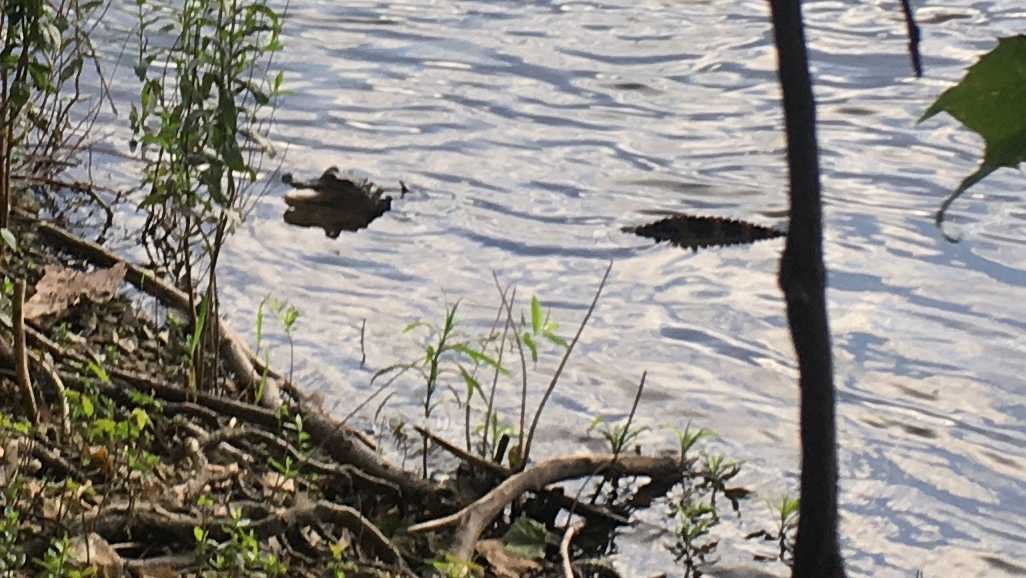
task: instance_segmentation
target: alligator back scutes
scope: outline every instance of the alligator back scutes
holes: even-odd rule
[[[701,248],[753,243],[762,240],[785,236],[784,232],[778,229],[739,220],[708,216],[701,216],[682,214],[674,215],[649,224],[633,227],[624,227],[622,231],[653,239],[659,242],[667,241],[676,246],[694,250]]]

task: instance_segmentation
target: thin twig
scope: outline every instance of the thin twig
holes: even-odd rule
[[[560,552],[563,564],[564,578],[575,578],[575,576],[570,556],[570,544],[575,535],[584,527],[584,521],[577,521],[566,529],[563,536],[560,547]]]
[[[493,270],[493,279],[502,299],[502,303],[507,313],[507,320],[513,329],[514,336],[521,362],[522,382],[520,421],[518,436],[519,440],[517,449],[518,459],[522,461],[525,439],[524,437],[526,422],[527,373],[526,360],[521,341],[521,336],[519,328],[513,316],[512,307],[516,294],[516,288],[514,288],[509,301],[505,297],[505,293],[502,289],[496,272]]]
[[[489,435],[492,419],[492,414],[494,407],[494,399],[497,388],[497,383],[504,354],[505,345],[511,324],[511,317],[507,315],[498,350],[496,365],[494,369],[492,383],[487,402],[482,437],[482,448],[483,452],[487,452],[489,447]],[[506,292],[511,290],[508,286],[506,289],[500,291],[503,307],[506,302]],[[516,288],[512,288],[510,299],[512,302],[516,297]]]
[[[567,348],[536,411],[529,431],[524,449],[520,456],[521,461],[517,471],[521,471],[528,460],[533,439],[541,414],[559,379],[572,352],[591,316],[595,308],[607,281],[613,265],[613,261],[610,261],[588,309],[573,339]]]
[[[395,370],[400,370],[370,395],[361,402],[340,421],[340,424],[345,424],[379,394],[392,385],[396,379],[412,368],[412,364],[397,364],[378,371],[372,377],[370,382],[372,385],[377,378],[386,373]]]
[[[920,30],[915,21],[914,13],[911,6],[910,0],[901,0],[909,40],[908,45],[908,49],[911,57],[913,69],[917,78],[921,78],[923,74],[921,56],[919,48],[921,37]]]
[[[366,318],[364,318],[361,323],[360,336],[360,346],[361,356],[360,367],[364,369],[366,362],[365,336],[366,322]]]
[[[612,450],[615,458],[619,456],[628,437],[632,423],[644,389],[648,371],[644,371],[641,378],[632,407],[628,416],[627,421],[620,437],[615,439]],[[598,487],[595,491],[594,496],[596,500],[605,484],[606,478],[603,478],[600,482]],[[578,491],[578,497],[587,485],[583,483]]]
[[[14,282],[14,293],[12,301],[12,317],[15,364],[18,385],[21,391],[24,409],[33,425],[39,425],[39,412],[35,397],[29,372],[24,313],[25,280],[19,279]]]

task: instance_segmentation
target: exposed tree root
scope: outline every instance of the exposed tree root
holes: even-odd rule
[[[460,559],[469,560],[473,554],[475,544],[482,533],[508,505],[526,492],[543,490],[550,483],[606,473],[617,476],[646,476],[663,479],[681,477],[687,466],[675,458],[666,458],[639,456],[615,456],[611,454],[583,454],[547,460],[510,477],[483,497],[454,514],[408,527],[408,532],[413,533],[457,526],[451,549],[452,554]]]

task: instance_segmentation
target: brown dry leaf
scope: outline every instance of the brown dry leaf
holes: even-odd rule
[[[476,548],[477,552],[486,558],[495,574],[502,578],[518,578],[532,572],[541,570],[541,565],[533,560],[517,556],[506,549],[501,540],[487,539],[478,541]]]
[[[269,494],[277,492],[295,493],[296,488],[294,480],[286,477],[277,472],[265,472],[261,477],[262,483],[265,489],[265,494]]]
[[[32,320],[48,316],[58,316],[83,299],[98,303],[106,302],[114,297],[124,281],[127,266],[123,263],[119,263],[110,268],[97,270],[90,273],[81,272],[57,266],[47,266],[44,270],[44,276],[36,285],[34,294],[25,305],[24,313],[26,318]]]
[[[121,578],[125,575],[124,566],[124,561],[108,542],[96,533],[91,533],[86,538],[78,537],[72,538],[68,546],[67,557],[69,565],[75,568],[88,569],[92,570],[92,575],[102,578]]]

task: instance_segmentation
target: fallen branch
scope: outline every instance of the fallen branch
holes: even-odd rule
[[[406,531],[413,533],[434,530],[447,527],[458,526],[450,551],[456,557],[463,560],[469,560],[473,554],[475,545],[481,534],[507,506],[527,491],[539,491],[552,483],[602,473],[607,473],[618,476],[648,476],[654,478],[669,478],[681,476],[686,466],[677,459],[670,457],[625,456],[617,457],[611,454],[584,454],[547,460],[509,478],[480,499],[457,512],[445,517],[413,525]]]
[[[476,456],[460,448],[420,426],[414,426],[415,431],[429,438],[437,445],[475,468],[486,471],[502,479],[506,479],[514,474],[511,470],[500,464]],[[602,519],[615,525],[629,525],[630,521],[624,517],[599,507],[578,501],[557,491],[544,490],[539,493],[548,498],[555,500],[560,507],[572,513],[577,513],[585,517]]]
[[[200,445],[203,449],[236,439],[246,439],[257,440],[273,447],[280,452],[290,454],[299,467],[306,468],[317,474],[343,479],[352,484],[354,479],[363,481],[367,487],[372,487],[379,492],[383,490],[397,494],[401,494],[401,488],[397,484],[368,475],[359,469],[347,464],[340,465],[324,462],[307,456],[285,440],[266,431],[245,427],[237,427],[218,431],[198,439]]]

